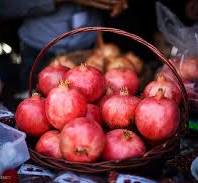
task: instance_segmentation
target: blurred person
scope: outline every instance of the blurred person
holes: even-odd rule
[[[23,17],[24,21],[18,32],[20,40],[20,45],[22,60],[20,77],[21,87],[21,91],[27,91],[28,83],[28,78],[32,64],[41,49],[47,43],[61,33],[69,31],[76,28],[88,26],[101,26],[101,17],[97,9],[104,10],[109,10],[112,16],[116,16],[118,14],[124,9],[126,8],[126,4],[125,0],[28,0],[20,0],[16,1],[10,0],[0,0],[0,17],[12,18],[19,17]],[[86,49],[91,47],[94,43],[96,38],[96,33],[92,32],[93,33],[84,33],[73,36],[66,38],[59,42],[49,50],[42,62],[44,65],[52,57],[57,54],[64,52],[70,52],[76,50]],[[22,98],[27,97],[27,92],[23,92],[15,97]]]

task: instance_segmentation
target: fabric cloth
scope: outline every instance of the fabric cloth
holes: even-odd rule
[[[32,47],[36,49],[40,49],[47,43],[58,35],[64,32],[81,27],[90,26],[96,26],[101,24],[100,18],[98,12],[94,9],[85,8],[72,3],[66,3],[62,6],[57,9],[54,5],[54,0],[21,0],[17,1],[9,0],[0,0],[0,16],[9,17],[25,17],[25,21],[19,30],[19,36],[21,41]],[[93,33],[84,33],[72,36],[64,39],[54,46],[50,51],[57,53],[65,51],[69,52],[70,51],[82,49],[90,47],[96,39],[96,34],[92,32]]]

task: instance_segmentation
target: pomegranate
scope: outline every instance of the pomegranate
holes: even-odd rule
[[[125,87],[120,90],[120,94],[119,95],[117,94],[112,96],[103,103],[102,110],[102,115],[103,119],[108,126],[112,129],[117,128],[125,128],[130,126],[133,122],[134,121],[135,109],[140,100],[140,99],[134,96],[129,96],[129,94],[127,88],[126,89]]]
[[[136,125],[140,133],[146,138],[152,141],[162,141],[174,135],[178,127],[180,118],[180,114],[178,106],[174,100],[170,99],[164,97],[164,93],[163,89],[160,88],[154,97],[151,97],[143,99],[139,104],[136,109],[135,113],[135,117]]]
[[[111,131],[106,134],[106,144],[104,148],[103,154],[103,158],[106,160],[123,160],[129,158],[135,158],[143,156],[146,150],[145,146],[143,142],[136,134],[131,131],[122,129],[116,129]]]
[[[114,91],[110,88],[112,87],[107,87],[106,92],[106,94],[99,100],[98,105],[101,107],[107,99],[109,99],[114,93]]]
[[[165,75],[159,74],[156,80],[151,82],[145,87],[144,94],[145,97],[150,97],[155,96],[160,87],[161,88],[162,88],[164,92],[164,96],[170,99],[172,99],[174,100],[179,104],[181,100],[181,94],[179,89],[176,84],[169,80],[169,81],[163,76]]]
[[[93,162],[97,160],[97,159],[101,154],[103,150],[106,141],[104,132],[98,123],[92,120],[85,118],[76,118],[65,125],[61,133],[60,148],[63,156],[66,160],[78,162]]]
[[[97,106],[92,104],[88,104],[87,107],[87,111],[86,118],[90,119],[88,120],[93,120],[99,123],[100,125],[102,123],[101,114],[100,108]]]
[[[43,134],[38,141],[36,145],[36,151],[44,155],[56,158],[62,158],[62,156],[60,150],[60,133],[58,131],[54,130],[50,131],[49,131]]]
[[[79,90],[86,98],[89,102],[92,102],[98,99],[102,96],[105,91],[105,80],[100,71],[91,66],[87,66],[84,64],[82,64],[82,65],[68,71],[66,75],[66,79],[70,81],[73,88],[75,88]]]
[[[136,73],[134,71],[127,69],[113,69],[109,71],[105,74],[106,84],[106,85],[111,87],[114,91],[118,91],[123,87],[127,87],[129,91],[129,93],[133,95],[134,94],[137,92],[139,85],[139,80]]]
[[[41,135],[50,129],[50,125],[48,121],[45,113],[44,104],[44,99],[42,98],[37,94],[33,94],[33,96],[24,100],[19,104],[17,108],[15,117],[16,119],[16,124],[19,129],[25,132],[30,135],[35,136],[39,136]]]
[[[51,89],[52,89],[58,86],[60,81],[64,79],[65,74],[69,68],[61,66],[58,62],[53,62],[53,63],[46,67],[39,73],[38,78],[38,84],[37,86],[40,91],[46,96],[47,96]]]
[[[193,81],[198,80],[198,58],[187,58],[181,63],[180,70],[181,76],[184,80],[188,80]]]
[[[177,82],[177,80],[175,76],[172,72],[168,67],[167,65],[163,65],[163,67],[159,69],[156,75],[156,76],[161,75],[162,75],[167,79],[165,80],[171,81],[178,85]]]
[[[46,111],[46,114],[49,121],[56,129],[62,129],[65,124],[71,120],[77,117],[82,117],[86,115],[87,107],[87,103],[83,95],[76,90],[77,89],[71,89],[68,81],[64,82],[62,82],[58,87],[51,90],[46,99],[45,107]]]

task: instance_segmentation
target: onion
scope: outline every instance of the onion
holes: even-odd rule
[[[46,99],[45,107],[46,109],[46,114],[49,121],[52,125],[54,127],[57,129],[62,129],[64,125],[70,121],[71,120],[77,117],[82,117],[86,115],[87,108],[87,104],[86,100],[83,95],[76,90],[77,89],[72,89],[71,90],[70,85],[67,80],[64,84],[64,82],[59,85],[59,87],[53,89],[49,94]]]
[[[135,70],[133,65],[126,57],[120,56],[118,57],[109,57],[107,60],[106,58],[105,71],[109,71],[113,69],[122,69],[120,68],[127,69],[131,69],[133,71]]]
[[[35,148],[37,152],[42,154],[48,156],[61,159],[62,157],[60,150],[60,133],[58,131],[54,130],[50,131],[49,131],[42,135],[36,145],[36,148]]]
[[[139,131],[143,136],[149,140],[154,141],[162,141],[174,135],[177,129],[179,124],[180,116],[179,109],[175,101],[164,97],[164,93],[163,89],[160,88],[156,94],[156,96],[143,99],[139,104],[136,109],[135,113],[135,117],[136,125]]]
[[[29,98],[24,100],[19,104],[17,108],[15,117],[16,119],[16,124],[19,129],[25,132],[29,135],[35,136],[39,136],[41,135],[50,129],[50,125],[46,117],[44,105],[44,99],[42,98],[37,94],[33,94],[33,96]]]
[[[97,69],[102,72],[104,71],[104,58],[100,51],[96,51],[98,50],[94,51],[92,55],[89,57],[88,58],[86,61],[86,64],[89,66],[91,66]]]
[[[126,58],[130,61],[131,64],[132,62],[134,69],[135,67],[135,70],[138,74],[141,73],[141,72],[143,68],[143,62],[138,56],[137,57],[134,53],[130,52],[126,54],[125,57]]]
[[[106,136],[107,141],[103,152],[103,159],[106,160],[123,160],[129,158],[135,158],[140,157],[144,155],[146,149],[144,144],[142,140],[134,133],[132,131],[121,129],[115,129],[117,130],[113,130],[107,133]]]
[[[76,67],[76,64],[65,55],[60,55],[56,57],[53,62],[55,62],[59,63],[59,65],[67,68],[71,68],[69,69]]]
[[[60,148],[63,156],[66,160],[78,162],[93,162],[97,160],[101,154],[103,150],[106,141],[104,132],[98,123],[92,120],[90,120],[86,118],[76,118],[65,125],[61,133],[61,135]]]
[[[162,88],[164,92],[164,97],[174,100],[179,104],[181,100],[181,93],[179,89],[175,83],[169,80],[169,81],[161,74],[160,76],[159,74],[156,80],[151,82],[145,87],[144,94],[145,97],[150,97],[155,96],[159,89],[160,88]]]
[[[60,81],[63,80],[66,73],[68,69],[68,68],[62,66],[57,62],[53,62],[53,63],[46,67],[39,73],[38,78],[38,84],[37,86],[40,91],[46,96],[47,96],[51,89],[52,89],[58,86]]]
[[[106,84],[106,85],[111,87],[115,92],[120,90],[123,87],[127,87],[129,91],[129,93],[133,95],[134,94],[137,92],[139,86],[139,82],[140,83],[136,73],[128,69],[114,69],[109,71],[105,74]]]
[[[134,121],[135,109],[140,100],[137,97],[133,96],[129,96],[129,94],[127,88],[122,88],[120,91],[120,95],[117,94],[112,96],[103,103],[102,110],[102,115],[103,119],[108,126],[112,129],[117,128],[126,128],[130,126]]]
[[[107,44],[103,44],[100,48],[100,52],[101,50],[102,54],[105,58],[118,56],[120,54],[120,50],[119,49],[115,44],[109,43]]]
[[[87,66],[83,64],[82,65],[68,71],[66,75],[66,79],[70,81],[72,87],[78,89],[86,98],[89,102],[92,102],[98,99],[104,94],[105,90],[105,80],[101,73],[96,69],[90,66]]]

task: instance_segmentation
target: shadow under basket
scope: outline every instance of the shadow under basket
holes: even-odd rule
[[[129,159],[122,161],[100,161],[93,163],[83,163],[67,161],[62,159],[58,159],[52,158],[42,155],[38,153],[30,147],[29,150],[32,160],[36,163],[43,166],[56,170],[68,170],[77,172],[88,173],[102,173],[114,170],[119,171],[128,169],[131,172],[143,171],[147,169],[152,169],[155,165],[158,166],[160,162],[174,157],[177,152],[179,151],[180,139],[185,133],[188,120],[188,100],[186,91],[181,79],[176,70],[169,60],[167,60],[159,50],[149,43],[143,39],[138,36],[118,29],[101,27],[86,27],[73,30],[69,32],[64,33],[60,35],[51,41],[41,50],[33,64],[29,80],[29,93],[31,96],[32,90],[32,84],[33,76],[35,69],[40,61],[50,48],[55,44],[64,38],[69,36],[73,36],[79,33],[86,32],[109,32],[115,34],[120,35],[127,38],[132,41],[135,41],[149,49],[157,58],[160,61],[168,66],[174,74],[176,78],[182,94],[182,101],[180,105],[180,124],[178,129],[176,133],[172,137],[168,139],[164,142],[150,149],[146,152],[144,156],[139,158],[133,159]]]

